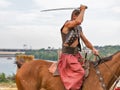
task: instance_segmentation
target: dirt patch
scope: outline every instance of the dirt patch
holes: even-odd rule
[[[16,85],[15,83],[0,83],[0,90],[17,90]]]

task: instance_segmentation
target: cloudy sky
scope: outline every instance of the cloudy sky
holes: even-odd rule
[[[84,21],[82,24],[83,31],[86,36],[93,45],[97,45],[101,46],[108,45],[120,45],[120,0],[0,0],[0,48],[26,48],[34,48],[32,49],[47,48],[48,46],[52,47],[57,48],[61,47],[61,40],[60,29],[66,20],[70,19],[70,15],[72,11],[72,10],[57,11],[47,12],[40,12],[41,10],[55,8],[62,8],[71,7],[75,8],[80,6],[80,4],[84,4],[88,6],[88,8],[85,13]]]

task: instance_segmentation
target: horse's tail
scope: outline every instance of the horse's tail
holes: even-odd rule
[[[16,64],[18,69],[22,68],[20,67],[26,62],[22,59],[15,61],[15,65]]]

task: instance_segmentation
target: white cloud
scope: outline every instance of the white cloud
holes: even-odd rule
[[[10,23],[13,19],[14,21],[15,16],[17,15],[16,11],[7,11],[1,10],[0,13],[0,20],[1,24],[4,23],[8,23],[9,22]]]
[[[120,14],[120,6],[116,6],[112,8],[113,12],[114,12],[118,14]]]
[[[46,26],[42,25],[43,26],[31,25],[14,25],[16,26],[12,26],[6,27],[10,30],[1,31],[0,39],[1,43],[0,47],[8,47],[17,48],[21,48],[24,43],[28,45],[28,46],[32,46],[33,48],[37,48],[37,49],[45,47],[43,48],[47,48],[49,46],[54,47],[56,48],[61,47],[60,31],[58,27],[52,26],[48,26],[50,25]],[[9,37],[3,38],[5,37],[6,34]],[[3,39],[4,38],[4,41]],[[10,46],[7,46],[8,45]]]
[[[84,4],[88,6],[88,8],[92,8],[96,9],[101,8],[106,8],[114,4],[115,2],[116,4],[115,0],[104,0],[106,1],[102,0],[97,1],[99,0],[86,0],[82,1],[74,0],[75,1],[71,0],[63,0],[65,1],[57,0],[51,0],[53,1],[47,0],[42,1],[38,0],[33,0],[33,1],[37,6],[45,9],[53,8],[57,8],[64,7],[62,8],[67,7],[78,7],[82,4]]]
[[[36,19],[37,19],[38,15],[37,13],[31,12],[27,13],[21,12],[19,12],[16,17],[16,20],[19,22],[31,22]]]
[[[76,5],[81,5],[79,4],[81,3],[78,3],[78,0],[74,0],[74,3],[73,0],[67,0],[63,1],[59,0],[51,0],[53,1],[47,0],[42,1],[38,0],[33,0],[33,3],[34,1],[37,6],[38,4],[38,7],[47,8],[53,8],[62,7],[66,7],[71,6],[71,7],[75,5],[76,8]],[[77,7],[78,7],[79,6],[77,6]]]
[[[0,24],[4,25],[8,25],[19,24],[28,24],[28,25],[33,22],[34,22],[36,21],[33,21],[38,19],[39,21],[39,12],[32,11],[30,12],[14,11],[2,11],[1,9],[0,14],[0,21],[1,23]]]
[[[0,43],[0,48],[2,47],[9,48],[22,47],[23,44],[27,44],[32,46],[34,48],[41,48],[50,46],[57,47],[55,48],[61,47],[61,40],[60,29],[66,20],[70,19],[70,15],[72,10],[63,11],[47,12],[40,12],[40,10],[53,8],[70,7],[77,7],[81,4],[84,4],[88,6],[88,10],[86,12],[85,16],[84,21],[82,24],[84,32],[86,36],[94,45],[116,44],[120,44],[117,42],[120,37],[120,31],[119,33],[120,28],[119,23],[120,25],[119,17],[120,9],[119,4],[120,4],[119,0],[99,0],[101,1],[93,0],[86,0],[82,1],[76,0],[63,0],[65,1],[57,0],[51,0],[53,1],[47,0],[42,0],[44,1],[37,0],[33,0],[33,6],[35,6],[35,8],[27,10],[26,8],[24,11],[24,8],[19,10],[12,7],[10,8],[6,8],[13,3],[12,2],[12,1],[7,4],[1,7],[6,7],[5,9],[1,8],[0,11],[0,39],[1,45]],[[5,0],[1,0],[0,3],[5,1],[6,2]],[[16,3],[18,2],[14,2],[14,6]],[[30,7],[28,1],[28,6]]]
[[[120,21],[115,21],[111,20],[107,21],[109,20],[104,20],[100,19],[102,20],[93,20],[92,22],[88,20],[88,21],[83,24],[83,31],[86,36],[93,44],[94,45],[112,45],[119,44],[118,40],[119,41],[118,37],[119,38],[120,38],[119,34],[120,35],[119,29],[120,31],[120,27],[119,25]]]
[[[12,5],[12,3],[8,1],[4,0],[0,0],[0,8],[5,8],[11,5]]]

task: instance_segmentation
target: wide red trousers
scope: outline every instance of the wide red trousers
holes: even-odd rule
[[[69,54],[63,54],[65,53],[61,54],[58,64],[58,70],[60,74],[61,79],[66,89],[67,90],[80,90],[81,84],[82,86],[83,78],[85,73],[84,69],[83,69],[81,64],[78,60],[79,58],[83,58],[82,57],[79,53],[75,55]]]

